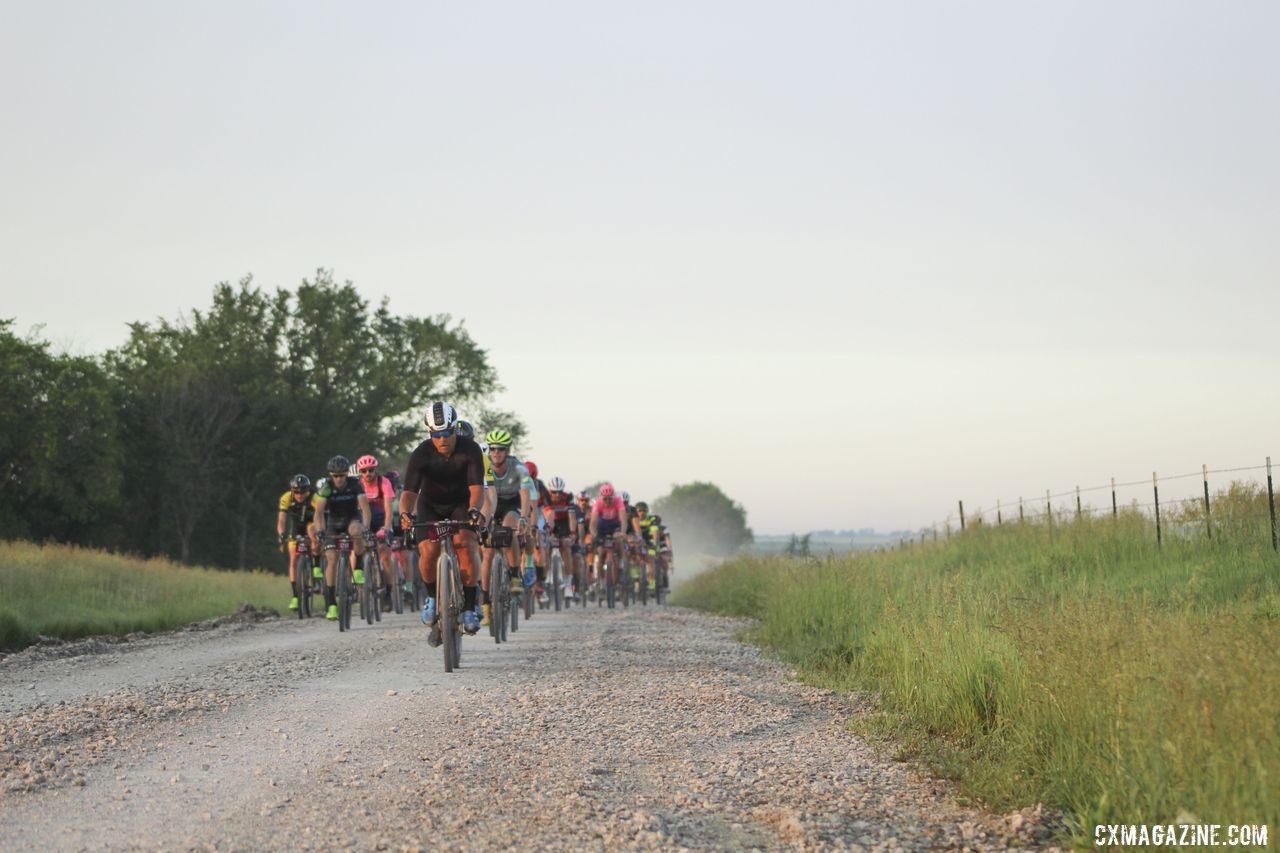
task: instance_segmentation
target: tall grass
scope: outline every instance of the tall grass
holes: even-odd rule
[[[165,560],[142,560],[76,547],[0,541],[0,649],[17,649],[32,644],[40,634],[69,639],[100,634],[122,635],[134,631],[156,631],[231,613],[240,603],[279,607],[285,600],[285,582],[281,576],[258,572],[234,572],[184,567]]]
[[[880,711],[864,726],[887,735],[990,807],[1006,808],[1042,802],[1064,810],[1078,843],[1089,844],[1094,823],[1165,823],[1189,814],[1209,823],[1280,823],[1280,561],[1271,548],[1263,493],[1236,487],[1216,497],[1212,539],[1191,507],[1169,516],[1171,536],[1157,549],[1150,519],[1134,513],[1054,524],[980,526],[944,542],[885,553],[806,561],[775,558],[735,560],[690,581],[677,591],[676,602],[758,619],[748,636],[795,664],[806,678],[834,689],[871,691]]]

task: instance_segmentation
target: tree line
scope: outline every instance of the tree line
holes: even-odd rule
[[[248,279],[215,287],[211,306],[174,321],[132,322],[126,344],[95,357],[54,353],[47,342],[15,334],[12,320],[0,320],[0,437],[5,487],[0,488],[0,537],[66,542],[223,567],[274,566],[279,560],[272,535],[276,500],[295,472],[317,477],[330,455],[374,453],[387,460],[399,460],[422,438],[418,415],[432,399],[449,399],[473,415],[477,430],[498,424],[520,436],[525,430],[519,419],[485,405],[500,385],[483,349],[448,315],[417,317],[392,314],[386,302],[371,307],[350,282],[338,283],[323,269],[293,290],[265,291]]]

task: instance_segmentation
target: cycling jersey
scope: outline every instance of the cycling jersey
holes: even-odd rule
[[[440,517],[451,517],[452,508],[459,506],[469,509],[470,487],[484,485],[484,455],[474,440],[458,436],[453,453],[447,458],[438,452],[430,440],[423,442],[411,454],[402,476],[404,491],[418,493],[418,507],[431,506],[450,509],[451,513],[445,513]]]
[[[607,500],[603,498],[596,498],[592,505],[592,512],[596,514],[601,521],[620,522],[625,517],[626,509],[625,505],[620,497],[616,496]]]
[[[501,520],[511,512],[520,513],[520,494],[522,490],[529,494],[531,502],[536,505],[537,497],[537,489],[524,464],[515,457],[508,455],[504,475],[498,476],[491,463],[486,468],[486,486],[495,490],[496,502],[495,518]],[[486,455],[486,464],[490,461]]]
[[[566,492],[551,492],[546,496],[546,501],[544,505],[552,510],[554,517],[557,522],[563,519],[567,519],[572,508],[576,508],[573,503],[572,495]]]
[[[637,517],[637,522],[642,536],[647,544],[654,544],[658,529],[657,523],[652,515],[647,515],[643,518]]]
[[[318,494],[318,498],[326,501],[326,523],[331,526],[336,520],[344,520],[348,523],[359,515],[359,498],[365,491],[356,478],[348,476],[342,488],[338,489],[332,479],[326,479]]]
[[[359,479],[371,508],[372,522],[371,529],[375,532],[383,526],[388,508],[394,508],[395,494],[389,479],[384,476],[378,476],[373,483],[366,482],[363,477]]]
[[[291,491],[286,491],[280,497],[278,504],[279,511],[288,513],[295,534],[305,531],[307,526],[314,520],[316,497],[314,493],[308,493],[303,501],[294,501]]]

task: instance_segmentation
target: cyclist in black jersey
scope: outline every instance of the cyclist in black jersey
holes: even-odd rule
[[[363,533],[371,526],[372,512],[363,487],[357,480],[349,475],[350,461],[340,453],[331,458],[327,463],[328,478],[322,482],[316,503],[316,528],[327,538],[346,532],[351,538],[355,555],[355,566],[359,566],[359,556],[363,556],[365,545]],[[326,619],[334,620],[338,618],[336,599],[336,570],[338,550],[325,550],[325,600],[327,607]],[[353,571],[355,584],[364,583],[363,569],[357,568]]]
[[[411,529],[415,521],[431,522],[449,519],[483,524],[484,476],[483,455],[476,441],[457,435],[457,415],[452,405],[437,401],[429,407],[423,419],[431,435],[413,451],[405,467],[399,508],[404,529]],[[453,537],[464,592],[463,629],[471,635],[480,628],[476,576],[481,562],[476,532],[464,529]],[[428,599],[422,611],[422,621],[430,627],[435,620],[437,563],[441,547],[439,542],[419,541],[419,571],[427,587]]]

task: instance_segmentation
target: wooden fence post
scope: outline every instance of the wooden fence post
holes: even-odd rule
[[[1158,548],[1162,548],[1162,535],[1158,489],[1158,480],[1157,473],[1153,471],[1153,487],[1157,541]]]
[[[966,524],[963,502],[960,499],[959,505],[960,530],[964,532]]]
[[[1266,460],[1267,478],[1271,532],[1271,538],[1273,551],[1278,550],[1277,543],[1277,529],[1275,505],[1272,476],[1271,458],[1269,455]]]
[[[1207,478],[1207,464],[1202,464],[1203,485],[1204,493],[1204,504],[1206,516],[1206,531],[1208,539],[1212,539],[1212,530],[1210,510],[1210,501],[1209,486]]]
[[[1113,518],[1118,517],[1118,511],[1116,495],[1115,478],[1111,476],[1111,494],[1113,509]]]
[[[1079,521],[1081,517],[1082,513],[1081,499],[1080,494],[1080,488],[1077,484],[1076,491],[1077,517],[1077,521]]]

